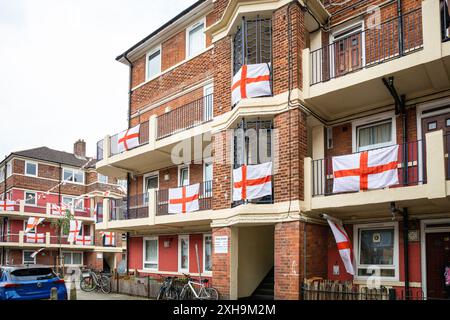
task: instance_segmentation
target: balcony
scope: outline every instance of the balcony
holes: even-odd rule
[[[437,131],[426,134],[426,139],[399,145],[399,157],[398,172],[399,184],[389,188],[357,192],[337,193],[333,192],[333,174],[331,158],[313,160],[305,157],[305,211],[315,213],[325,213],[336,214],[348,219],[365,217],[368,213],[384,215],[390,215],[390,203],[394,202],[401,207],[410,207],[411,214],[426,214],[443,212],[448,209],[448,201],[450,194],[450,185],[448,169],[449,163],[445,144],[448,144],[448,135],[443,135],[443,131]]]
[[[160,115],[152,115],[148,121],[141,123],[139,133],[139,146],[133,149],[120,153],[118,151],[118,134],[106,137],[97,143],[97,157],[100,161],[97,164],[97,171],[105,175],[121,178],[126,177],[126,173],[130,171],[137,172],[148,172],[154,170],[171,162],[171,151],[174,146],[183,140],[200,136],[210,131],[213,117],[213,95],[211,94]],[[205,147],[209,142],[204,142]]]
[[[405,13],[398,17],[382,21],[380,25],[362,30],[350,29],[340,32],[334,32],[329,45],[321,46],[324,41],[320,32],[311,34],[311,49],[303,50],[303,97],[306,105],[324,118],[331,121],[338,118],[392,104],[392,98],[383,83],[382,78],[393,77],[397,91],[411,99],[428,94],[437,93],[450,87],[450,42],[442,38],[439,1],[426,0],[421,2],[421,7]]]
[[[141,194],[130,196],[130,203],[128,207],[126,198],[118,200],[109,200],[105,199],[103,206],[108,209],[108,217],[104,217],[103,220],[96,225],[96,229],[101,230],[115,230],[126,231],[148,229],[152,227],[158,227],[158,225],[169,224],[178,225],[192,222],[192,223],[208,225],[212,218],[212,181],[200,183],[199,211],[182,214],[172,214],[168,212],[168,195],[169,189],[154,190],[150,190],[148,194]]]

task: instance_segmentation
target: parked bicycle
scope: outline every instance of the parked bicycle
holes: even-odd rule
[[[175,286],[175,282],[177,281],[177,277],[165,277],[157,295],[157,300],[175,300],[179,299],[180,292],[179,287]]]
[[[208,279],[200,279],[200,281],[196,281],[188,275],[184,274],[187,278],[187,284],[183,288],[180,294],[180,300],[218,300],[219,296],[218,292],[215,288],[211,287],[205,287],[209,281]]]
[[[95,290],[100,290],[104,293],[107,294],[111,292],[111,276],[107,274],[94,272],[93,270],[90,269],[82,271],[80,285],[81,290],[87,292],[91,292]]]

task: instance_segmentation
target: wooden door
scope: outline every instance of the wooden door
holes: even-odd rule
[[[336,40],[334,44],[335,58],[335,73],[336,77],[361,68],[362,66],[362,60],[363,56],[362,51],[362,33],[358,32]]]
[[[444,277],[445,267],[450,265],[450,232],[445,233],[430,233],[426,234],[426,242],[427,286],[427,297],[437,299],[446,299],[450,298],[450,288],[445,287]]]

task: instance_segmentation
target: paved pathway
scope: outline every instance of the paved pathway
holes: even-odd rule
[[[136,297],[122,294],[110,293],[112,294],[104,294],[100,292],[89,292],[89,293],[79,290],[77,290],[77,300],[150,300],[145,298],[140,297]]]

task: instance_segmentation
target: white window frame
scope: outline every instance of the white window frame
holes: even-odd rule
[[[75,211],[81,211],[85,210],[84,203],[84,199],[82,199],[81,204],[81,208],[76,208],[75,204],[76,200],[80,200],[73,196],[62,195],[61,202],[65,204],[67,204],[64,201],[65,197],[66,199],[70,198],[71,200],[71,208],[72,206]]]
[[[214,84],[212,83],[205,85],[203,88],[204,106],[207,106],[208,101],[206,99],[207,96],[210,95],[214,95]],[[212,120],[214,117],[214,99],[211,99],[211,111],[210,109]],[[204,114],[205,119],[202,120],[206,121],[206,118],[207,114],[205,111]],[[211,93],[207,94],[207,93],[210,89],[211,91]]]
[[[143,175],[143,193],[144,195],[147,191],[146,186],[146,179],[149,177],[156,177],[158,181],[158,185],[156,189],[154,190],[159,190],[160,180],[159,171],[155,171]]]
[[[189,273],[190,253],[189,255],[190,246],[190,242],[189,235],[179,235],[178,238],[178,272],[181,273]],[[182,247],[181,243],[182,243],[181,239],[187,239],[188,248],[187,249],[187,268],[184,268],[184,270],[181,266],[181,247]]]
[[[99,183],[108,184],[109,182],[109,177],[101,174],[99,172],[97,178],[97,179]],[[106,182],[101,181],[101,178],[104,177],[106,178]]]
[[[156,237],[144,237],[143,240],[143,266],[142,264],[143,270],[152,271],[159,271],[159,239],[156,235]],[[155,264],[155,261],[146,260],[146,241],[156,241],[157,254],[156,255],[156,268],[147,268],[145,265],[146,263]]]
[[[331,45],[336,41],[342,38],[350,36],[345,34],[354,29],[359,25],[361,30],[353,32],[356,33],[361,32],[361,47],[362,59],[361,63],[364,68],[366,65],[365,39],[365,31],[364,33],[365,27],[364,19],[358,21],[346,24],[336,29],[331,32],[329,38],[330,48],[329,52],[330,56],[330,74],[333,79],[335,76],[335,45]],[[336,37],[336,34],[342,34],[340,35]]]
[[[206,17],[203,17],[187,28],[186,29],[186,39],[185,44],[186,42],[185,58],[186,60],[194,57],[199,55],[205,51],[206,47],[206,36],[205,32],[206,28]],[[197,54],[190,55],[189,52],[190,39],[189,38],[190,31],[191,31],[196,28],[203,23],[203,48],[196,53]]]
[[[186,169],[187,169],[188,175],[188,181],[187,185],[191,184],[190,183],[190,165],[179,165],[178,168],[178,187],[180,187],[182,186],[180,178],[181,178],[181,170]]]
[[[12,161],[14,160],[11,160],[6,163],[6,178],[10,178],[8,177],[12,176],[13,172],[13,168]]]
[[[37,256],[34,257],[33,262],[33,263],[28,262],[27,264],[25,261],[25,252],[30,253],[30,255],[35,251],[29,250],[23,250],[22,253],[22,262],[25,266],[25,264],[32,265],[36,265],[36,258]]]
[[[6,178],[5,175],[5,166],[1,166],[3,167],[0,167],[0,182],[4,182],[5,178]]]
[[[70,264],[66,264],[64,263],[65,266],[83,266],[84,256],[82,251],[62,251],[63,260],[64,262],[64,255],[65,253],[69,253],[71,257],[71,262]],[[81,263],[79,264],[73,264],[73,255],[74,253],[81,254]]]
[[[36,206],[37,204],[37,192],[29,190],[25,190],[27,191],[24,191],[24,199],[25,203],[23,204],[28,205]],[[32,194],[34,194],[34,203],[27,203],[27,193]]]
[[[63,167],[62,177],[63,181],[71,183],[80,185],[84,185],[85,181],[85,172],[82,170],[67,167]],[[82,178],[83,176],[82,182],[75,182],[75,175],[76,171],[78,173],[82,173]],[[64,176],[67,171],[71,172],[71,180],[69,179],[64,179]]]
[[[160,45],[157,46],[152,48],[152,49],[148,51],[146,55],[145,70],[145,76],[146,82],[147,82],[156,78],[160,76],[162,72],[162,46]],[[159,52],[160,57],[159,72],[154,75],[150,76],[149,75],[148,69],[149,57],[155,53],[157,52],[158,50]]]
[[[39,176],[38,175],[38,163],[33,161],[27,161],[29,160],[25,161],[25,165],[24,170],[25,168],[24,172],[26,176],[35,177]],[[35,165],[36,171],[37,172],[33,175],[34,174],[28,174],[27,171],[27,166],[30,165]]]
[[[203,234],[203,267],[202,265],[203,274],[207,275],[211,275],[213,270],[207,271],[205,267],[206,265],[206,237],[211,237],[211,260],[212,258],[212,253],[213,255],[212,246],[212,234]]]
[[[352,152],[359,152],[378,148],[390,146],[397,144],[397,133],[395,111],[390,111],[392,112],[387,112],[378,114],[373,116],[362,119],[356,120],[352,122]],[[391,136],[391,140],[389,142],[377,144],[361,148],[358,148],[358,131],[361,127],[370,126],[371,124],[375,124],[380,123],[384,121],[388,121],[390,120],[392,124]]]
[[[380,276],[380,281],[399,281],[399,239],[398,222],[388,222],[384,223],[378,223],[356,224],[353,227],[353,251],[355,259],[356,268],[355,269],[355,280],[368,280],[370,276],[358,276],[358,270],[370,267],[374,265],[363,265],[359,263],[360,251],[359,252],[360,245],[359,232],[360,230],[383,229],[394,229],[394,237],[393,260],[393,265],[376,265],[382,269],[393,269],[395,274],[394,277],[384,277]]]

